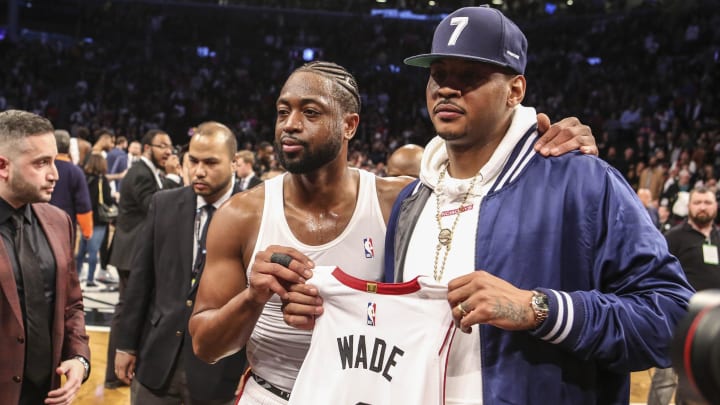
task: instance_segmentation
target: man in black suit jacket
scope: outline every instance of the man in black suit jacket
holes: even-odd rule
[[[140,161],[133,165],[128,171],[123,180],[120,192],[119,213],[117,218],[109,263],[117,268],[119,279],[119,299],[112,322],[108,347],[108,360],[106,368],[105,383],[106,388],[114,388],[121,384],[115,376],[114,369],[115,344],[118,316],[124,301],[123,297],[132,266],[132,261],[137,249],[136,242],[142,229],[142,224],[147,215],[151,198],[158,190],[177,187],[181,185],[179,174],[179,163],[176,157],[172,155],[172,141],[168,134],[162,130],[154,129],[147,132],[141,140],[143,151]]]
[[[187,326],[204,263],[204,231],[211,215],[207,207],[217,208],[234,194],[232,162],[237,147],[234,134],[224,125],[214,122],[208,122],[200,125],[191,139],[188,153],[189,170],[192,186],[160,192],[153,196],[148,216],[143,226],[133,264],[133,269],[124,297],[125,302],[120,315],[115,365],[117,376],[120,380],[131,384],[131,404],[167,404],[174,400],[179,404],[231,404],[235,390],[245,366],[244,351],[210,365],[195,357]]]

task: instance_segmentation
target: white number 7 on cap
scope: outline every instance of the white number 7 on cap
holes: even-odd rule
[[[456,26],[456,27],[451,36],[448,42],[448,46],[454,46],[458,38],[468,23],[468,17],[452,17],[450,24]]]

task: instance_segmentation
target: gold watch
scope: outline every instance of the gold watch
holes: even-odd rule
[[[546,294],[535,290],[532,291],[533,296],[532,296],[530,304],[535,316],[535,320],[534,329],[536,329],[546,320],[548,316],[549,310],[548,298]]]

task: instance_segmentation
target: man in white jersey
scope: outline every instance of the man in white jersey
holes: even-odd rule
[[[235,196],[215,214],[207,239],[208,253],[206,266],[189,326],[195,352],[199,358],[212,362],[238,351],[247,344],[247,355],[252,371],[240,400],[240,404],[269,403],[285,403],[310,343],[310,333],[288,327],[283,320],[280,302],[288,297],[287,285],[307,280],[314,264],[341,266],[359,278],[378,280],[382,277],[385,225],[398,192],[406,185],[409,179],[376,177],[366,172],[350,168],[347,164],[347,149],[359,123],[360,99],[356,82],[350,73],[334,63],[312,62],[294,71],[283,86],[276,104],[277,114],[275,142],[281,163],[289,173]],[[546,134],[548,153],[563,153],[581,146],[591,153],[597,153],[589,128],[574,119],[567,119],[551,127]],[[295,259],[286,267],[270,262],[271,254],[276,252],[291,254]],[[547,116],[540,116],[545,130],[550,125]]]
[[[354,135],[359,122],[360,98],[354,78],[341,67],[331,63],[317,62],[295,70],[283,87],[277,102],[276,145],[280,161],[290,174],[276,177],[230,200],[229,204],[218,211],[209,231],[207,262],[190,327],[196,354],[204,360],[213,362],[247,345],[248,360],[255,375],[248,381],[240,403],[256,403],[271,399],[283,400],[291,389],[310,342],[310,333],[291,328],[283,322],[278,294],[283,297],[283,288],[274,276],[250,271],[253,260],[268,262],[271,254],[258,251],[274,244],[296,246],[317,263],[338,265],[352,271],[355,277],[379,280],[382,276],[383,244],[386,220],[395,197],[408,180],[379,178],[367,172],[349,168],[346,161],[348,142]],[[310,263],[295,262],[292,266],[298,273],[273,264],[273,271],[285,273],[278,278],[299,282],[303,280],[300,270],[311,267]],[[258,382],[272,390],[258,389]]]

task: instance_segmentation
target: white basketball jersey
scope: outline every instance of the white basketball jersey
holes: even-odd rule
[[[337,267],[316,268],[311,280],[323,298],[323,315],[317,318],[308,355],[303,364],[290,398],[290,404],[395,405],[399,404],[436,405],[444,403],[444,386],[447,357],[455,329],[447,296],[447,286],[436,282],[430,277],[420,277],[405,283],[378,283],[361,280],[348,275]]]
[[[287,223],[284,212],[283,185],[284,175],[265,181],[265,200],[262,218],[254,253],[248,271],[248,277],[256,251],[265,249],[270,245],[278,245],[294,247],[312,259],[316,265],[336,265],[355,270],[353,275],[359,278],[371,280],[380,280],[383,275],[384,243],[386,228],[376,191],[375,175],[358,169],[359,177],[358,201],[352,217],[343,232],[331,242],[317,246],[308,245],[301,242],[294,236]],[[265,306],[246,347],[248,360],[254,373],[276,386],[286,391],[291,391],[296,377],[310,344],[310,331],[299,330],[287,325],[283,319],[280,298],[275,294]]]

